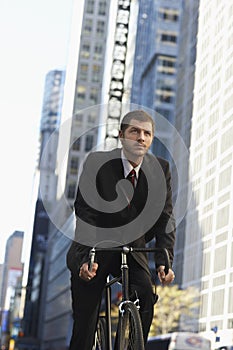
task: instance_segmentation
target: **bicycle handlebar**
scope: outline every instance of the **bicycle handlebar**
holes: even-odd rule
[[[91,272],[93,264],[95,261],[95,255],[96,251],[101,251],[101,252],[105,251],[110,252],[120,252],[124,254],[132,253],[137,252],[162,252],[163,256],[164,256],[165,266],[165,274],[167,275],[169,270],[171,267],[171,265],[168,250],[165,248],[140,248],[128,246],[122,246],[124,247],[104,248],[98,248],[93,247],[90,251],[89,256],[90,260],[89,261],[89,269]]]

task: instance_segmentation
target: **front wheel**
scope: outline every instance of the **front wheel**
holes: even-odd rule
[[[105,318],[100,316],[98,320],[95,337],[95,343],[92,349],[93,350],[106,350],[107,348],[107,337],[106,322]]]
[[[117,343],[118,344],[117,349],[122,350],[144,350],[144,344],[142,328],[140,315],[138,310],[136,306],[133,302],[127,302],[122,305],[123,311],[119,316]]]

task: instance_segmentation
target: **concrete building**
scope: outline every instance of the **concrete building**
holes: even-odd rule
[[[9,337],[10,333],[11,309],[11,303],[14,298],[15,292],[16,287],[18,286],[18,282],[21,281],[23,270],[23,266],[21,258],[23,242],[24,232],[20,231],[15,231],[8,239],[6,244],[4,264],[3,265],[2,281],[1,292],[1,337],[1,346],[8,346]]]
[[[182,13],[182,1],[166,0],[167,1],[155,0],[151,1],[141,0],[139,3],[139,9],[137,29],[137,35],[135,52],[134,67],[131,96],[131,103],[137,104],[147,108],[155,112],[155,120],[157,125],[156,138],[152,146],[152,152],[167,159],[172,159],[169,152],[169,148],[171,148],[171,131],[167,126],[167,122],[174,124],[176,97],[177,69],[177,61],[181,19]]]
[[[201,300],[200,313],[196,324],[197,330],[208,331],[215,327],[221,330],[233,329],[233,234],[233,223],[232,219],[233,209],[233,100],[232,92],[233,78],[233,1],[214,1],[200,0],[198,36],[192,126],[190,149],[191,180],[191,189],[192,201],[188,209],[186,220],[183,279],[183,288],[192,285],[200,289]]]
[[[183,268],[183,258],[185,239],[186,212],[189,204],[191,195],[189,192],[189,152],[191,132],[191,128],[193,104],[193,97],[195,70],[198,21],[199,1],[188,0],[183,3],[179,34],[179,53],[177,57],[176,101],[174,125],[177,133],[173,133],[172,142],[174,166],[173,173],[175,212],[177,227],[174,267],[176,275],[176,283],[182,286]]]
[[[0,265],[0,300],[2,300],[2,290],[3,276],[3,266],[5,265],[1,264]]]
[[[65,89],[61,131],[59,141],[57,162],[58,162],[57,172],[61,178],[64,171],[64,178],[60,179],[62,189],[58,188],[58,200],[61,193],[65,193],[66,200],[72,207],[76,191],[78,171],[81,163],[85,156],[97,144],[98,127],[100,114],[101,92],[102,82],[105,63],[105,56],[109,11],[109,6],[110,2],[105,0],[86,0],[78,3],[74,8],[74,14],[70,55],[77,60],[71,64],[67,71],[67,90]],[[69,209],[64,220],[70,215]],[[66,156],[62,153],[65,148]],[[69,105],[66,109],[67,104]]]
[[[100,113],[101,91],[104,68],[107,33],[109,14],[109,0],[91,0],[81,1],[77,0],[74,4],[69,56],[67,69],[59,139],[56,174],[58,175],[57,200],[54,212],[49,210],[54,227],[51,226],[45,265],[47,271],[44,275],[44,283],[41,291],[43,298],[43,314],[40,321],[41,327],[40,340],[42,349],[50,350],[55,349],[67,349],[70,339],[72,327],[71,299],[70,288],[70,275],[66,265],[66,253],[73,237],[74,232],[72,210],[81,163],[87,154],[97,143],[98,126]]]
[[[1,310],[9,309],[10,296],[9,287],[14,287],[18,276],[21,276],[22,274],[23,267],[21,259],[23,240],[24,233],[21,231],[15,231],[8,239],[6,244],[5,257],[3,267],[2,281],[1,304]]]
[[[39,175],[39,188],[38,197],[36,202],[33,229],[30,257],[28,269],[28,274],[25,303],[23,322],[23,328],[25,337],[32,339],[30,344],[37,344],[40,333],[40,325],[41,315],[43,311],[42,302],[43,277],[46,272],[44,268],[44,263],[47,247],[47,242],[49,231],[50,219],[47,212],[54,202],[56,197],[57,178],[55,173],[57,148],[58,142],[60,118],[61,116],[61,108],[65,76],[65,72],[60,70],[53,70],[46,75],[42,111],[40,131],[40,157],[37,171]]]
[[[46,203],[53,202],[56,197],[56,193],[57,183],[55,173],[56,165],[56,161],[60,122],[65,80],[65,71],[61,70],[52,70],[46,75],[44,88],[44,92],[40,128],[40,157],[39,161],[40,189],[38,196],[41,200],[43,195],[43,202]]]

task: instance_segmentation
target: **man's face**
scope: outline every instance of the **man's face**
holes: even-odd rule
[[[131,154],[134,157],[143,157],[146,153],[150,147],[154,137],[153,132],[152,124],[148,121],[140,121],[133,119],[132,119],[129,126],[126,128],[124,132],[120,131],[119,135],[121,140],[122,146],[124,150],[127,154]]]

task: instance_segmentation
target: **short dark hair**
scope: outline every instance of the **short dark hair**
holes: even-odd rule
[[[155,131],[155,124],[154,120],[149,114],[142,110],[135,110],[127,113],[123,118],[120,125],[120,129],[123,133],[130,124],[131,120],[133,119],[146,122],[150,122],[152,126],[153,134]]]

